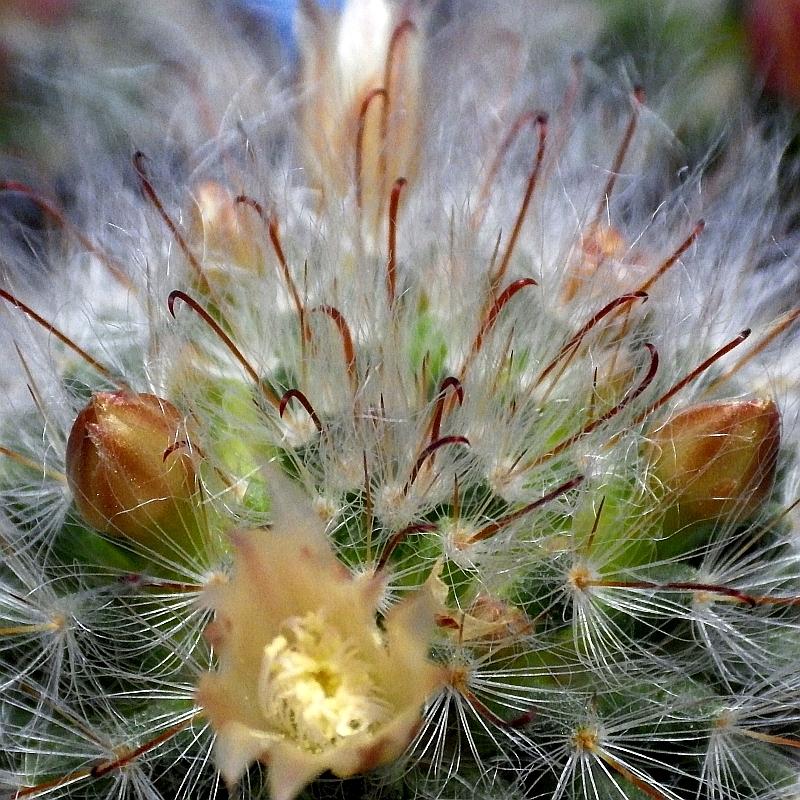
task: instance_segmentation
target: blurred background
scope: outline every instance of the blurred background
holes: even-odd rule
[[[75,155],[91,131],[107,154],[129,157],[135,147],[145,148],[156,128],[169,137],[185,137],[187,147],[212,137],[215,124],[210,121],[203,137],[204,120],[219,120],[233,91],[239,103],[249,88],[241,76],[259,76],[284,87],[296,69],[297,47],[293,25],[296,0],[0,0],[0,179],[46,187],[66,209],[83,160]],[[584,50],[595,65],[647,87],[648,95],[661,98],[657,111],[681,142],[689,164],[724,146],[727,131],[740,122],[742,109],[749,109],[766,129],[778,127],[790,143],[785,159],[796,160],[800,107],[800,0],[549,0],[547,7],[548,40],[555,37],[561,50]],[[24,226],[28,240],[41,221],[41,210],[21,193],[0,191],[0,215]],[[478,15],[493,5],[476,0],[431,0],[433,25],[442,25],[468,7]],[[174,90],[176,81],[191,111],[191,125],[178,111]],[[797,199],[793,180],[784,187],[787,202]],[[321,5],[336,9],[344,0],[319,0]],[[259,93],[253,90],[253,113],[258,113]],[[197,141],[192,143],[192,127],[198,129]]]

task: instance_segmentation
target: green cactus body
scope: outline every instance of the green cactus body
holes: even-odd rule
[[[136,154],[136,191],[119,189],[136,247],[124,236],[90,264],[127,310],[93,317],[90,332],[3,289],[33,400],[10,401],[0,442],[0,797],[175,798],[248,797],[478,798],[788,800],[797,792],[800,559],[796,545],[793,360],[775,352],[798,313],[776,314],[774,297],[748,271],[774,235],[766,225],[765,192],[736,192],[740,174],[763,177],[771,156],[755,144],[706,189],[700,173],[652,200],[646,194],[662,176],[648,164],[660,136],[639,92],[620,92],[568,68],[532,96],[519,86],[497,107],[476,73],[437,106],[426,94],[472,28],[428,32],[434,22],[414,2],[404,11],[380,0],[351,0],[340,18],[304,4],[298,125],[287,125],[282,111],[242,138],[224,133],[213,156],[201,148],[189,182],[168,192],[169,169]],[[353,76],[335,45],[362,13],[388,36]],[[483,107],[464,143],[451,103],[467,116]],[[723,454],[701,461],[693,425]],[[79,240],[66,257],[80,263],[87,243]],[[756,299],[738,308],[727,299],[749,293]],[[128,334],[106,342],[108,328]]]

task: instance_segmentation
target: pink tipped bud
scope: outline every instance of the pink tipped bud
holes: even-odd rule
[[[77,416],[67,443],[66,473],[79,513],[87,523],[101,532],[121,535],[142,543],[149,543],[161,533],[181,531],[191,516],[192,498],[196,491],[194,462],[190,454],[183,415],[170,403],[154,395],[119,392],[102,392],[94,395],[87,406]]]
[[[696,405],[676,415],[655,432],[652,440],[656,455],[653,465],[653,473],[663,486],[668,500],[675,503],[682,523],[742,515],[751,515],[762,505],[769,495],[775,476],[780,436],[780,413],[772,400],[748,400],[715,402]]]

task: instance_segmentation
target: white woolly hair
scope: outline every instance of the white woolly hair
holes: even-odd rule
[[[325,774],[308,791],[315,797],[509,797],[761,800],[792,797],[797,788],[800,556],[797,546],[798,353],[795,336],[798,242],[778,194],[783,144],[742,113],[701,163],[691,163],[660,109],[669,103],[575,52],[589,49],[603,22],[592,3],[470,2],[459,4],[349,0],[341,17],[307,0],[297,9],[301,67],[281,60],[278,42],[259,46],[206,4],[174,1],[157,4],[81,4],[71,24],[27,54],[23,69],[55,102],[39,112],[49,149],[38,169],[7,158],[9,190],[26,197],[50,222],[44,244],[0,238],[4,410],[0,427],[0,797],[223,797],[214,759],[214,733],[194,693],[201,675],[218,667],[214,647],[203,639],[213,592],[231,576],[231,531],[268,527],[274,516],[268,463],[303,489],[296,514],[321,517],[330,546],[354,580],[380,579],[380,621],[416,592],[440,592],[430,656],[446,676],[420,712],[418,731],[396,763],[346,783]],[[96,392],[157,395],[181,410],[188,439],[171,443],[195,466],[197,514],[182,537],[163,530],[143,540],[91,528],[79,514],[81,475],[68,474],[67,442],[78,414]],[[683,412],[705,404],[750,409],[776,406],[750,420],[757,438],[716,430],[756,474],[721,476],[694,463],[678,486],[663,472],[661,429]],[[699,485],[712,494],[729,477],[731,495],[705,520],[675,517],[675,498]],[[377,173],[380,186],[367,186],[375,132],[397,152],[376,151],[375,164],[407,163],[408,175]],[[244,797],[263,796],[268,763],[245,772],[237,790]],[[390,86],[359,84],[365,64],[388,70]],[[74,199],[62,208],[54,176],[68,175]],[[3,35],[20,52],[30,40],[23,25]],[[364,54],[352,51],[350,21],[358,27]],[[780,437],[779,456],[762,453]]]

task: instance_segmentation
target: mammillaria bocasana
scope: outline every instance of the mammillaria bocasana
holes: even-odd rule
[[[534,72],[526,57],[528,10],[454,19],[437,29],[423,4],[349,0],[341,16],[302,2],[300,84],[274,79],[252,118],[215,93],[226,67],[197,48],[199,77],[182,72],[178,85],[198,99],[198,119],[169,118],[181,133],[162,154],[136,152],[131,170],[106,168],[104,193],[86,189],[80,227],[41,192],[7,181],[46,212],[62,233],[52,252],[62,290],[39,294],[13,269],[2,296],[27,392],[9,392],[2,442],[0,542],[0,787],[9,797],[209,797],[236,790],[244,797],[458,797],[776,800],[797,792],[800,563],[796,542],[796,375],[790,329],[800,314],[788,298],[797,251],[772,197],[779,154],[759,131],[747,127],[713,171],[663,168],[679,151],[639,87],[615,85],[578,57]],[[155,480],[127,480],[116,435]]]

